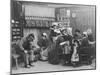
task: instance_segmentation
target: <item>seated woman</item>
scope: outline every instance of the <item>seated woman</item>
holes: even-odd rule
[[[87,32],[83,32],[83,33],[82,37],[83,35],[81,42],[81,47],[89,47],[88,36],[87,37]]]
[[[80,49],[79,50],[80,62],[84,62],[88,64],[91,64],[91,49],[92,49],[89,43],[88,37],[87,36],[87,32],[83,32],[83,37],[81,43]]]
[[[92,30],[91,29],[87,29],[87,35],[89,44],[91,47],[91,51],[92,59],[95,58],[96,51],[95,48],[95,41],[93,37]]]
[[[40,53],[40,59],[43,60],[47,60],[48,58],[48,50],[49,42],[47,36],[47,34],[45,33],[43,33],[42,36],[41,40],[40,38],[37,44],[39,45],[41,50]]]

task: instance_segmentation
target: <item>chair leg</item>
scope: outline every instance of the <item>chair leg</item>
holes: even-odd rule
[[[18,62],[17,58],[15,58],[16,68],[17,70],[18,68]]]

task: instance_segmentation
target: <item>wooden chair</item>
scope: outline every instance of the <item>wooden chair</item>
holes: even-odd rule
[[[16,67],[17,70],[18,68],[18,57],[19,59],[20,55],[16,54],[16,50],[15,49],[16,43],[13,43],[11,47],[12,47],[12,58],[14,59]]]
[[[18,68],[18,59],[20,55],[16,54],[12,54],[12,58],[15,60],[16,68],[17,70]]]
[[[91,48],[89,47],[84,47],[80,49],[79,54],[80,59],[81,63],[89,63],[89,62],[91,59]]]

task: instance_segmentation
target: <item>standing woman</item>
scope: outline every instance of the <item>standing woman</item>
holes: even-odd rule
[[[71,50],[71,46],[72,42],[71,44],[72,40],[72,36],[68,34],[67,29],[65,28],[61,30],[62,36],[61,36],[57,39],[57,43],[56,43],[58,51],[59,51],[59,55],[61,55],[61,58],[63,62],[63,65],[71,65],[71,57],[72,53]]]
[[[51,40],[48,50],[49,48],[48,57],[48,62],[52,64],[59,64],[60,60],[59,59],[58,53],[57,50],[58,52],[56,44],[57,39],[60,34],[59,28],[58,30],[57,27],[58,24],[57,23],[53,23],[52,28],[50,28],[50,36]]]

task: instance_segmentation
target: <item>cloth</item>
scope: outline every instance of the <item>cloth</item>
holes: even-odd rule
[[[40,53],[41,57],[40,59],[45,60],[49,59],[48,58],[48,48],[46,48],[46,49],[41,51]]]
[[[40,59],[43,60],[47,60],[48,58],[48,49],[49,43],[48,39],[40,39],[38,42],[38,46],[39,44],[41,50],[40,53],[40,57],[41,55]]]
[[[49,44],[49,43],[48,39],[38,39],[40,40],[36,43],[40,46],[40,49],[42,47],[47,48]]]
[[[77,50],[77,49],[74,45],[74,49],[71,59],[72,62],[78,62],[79,60],[79,56]]]

